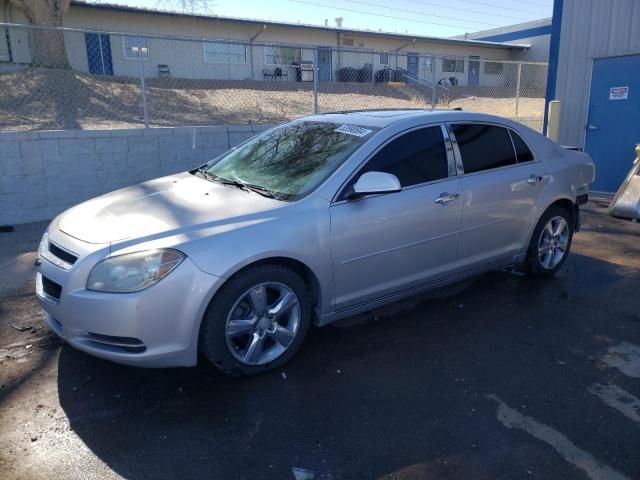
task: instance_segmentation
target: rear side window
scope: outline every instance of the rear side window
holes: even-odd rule
[[[453,124],[452,128],[458,144],[465,173],[471,173],[516,164],[516,157],[509,133],[506,128],[491,125],[475,124]]]
[[[529,148],[520,136],[515,131],[510,131],[513,141],[516,152],[517,159],[518,163],[528,162],[534,160],[534,156]]]
[[[441,179],[448,177],[448,167],[447,158],[441,126],[424,128],[406,133],[387,144],[368,162],[358,176],[370,171],[386,172],[397,176],[402,187],[414,185]]]

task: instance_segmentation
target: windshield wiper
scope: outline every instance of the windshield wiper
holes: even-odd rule
[[[264,196],[268,198],[281,199],[285,198],[287,195],[280,194],[272,191],[264,187],[256,185],[239,182],[237,182],[242,184],[243,187],[254,192]]]
[[[193,174],[197,174],[201,176],[205,179],[212,182],[216,181],[220,178],[210,173],[203,167],[201,167],[192,172]]]
[[[195,171],[209,181],[231,186],[256,193],[257,193],[268,198],[283,200],[289,196],[274,192],[264,187],[235,180],[227,179],[222,178],[210,173],[204,168],[200,168]]]

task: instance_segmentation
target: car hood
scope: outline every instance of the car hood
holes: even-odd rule
[[[160,234],[172,235],[200,226],[227,220],[232,222],[234,218],[268,210],[283,205],[284,202],[264,197],[258,194],[208,181],[187,173],[182,173],[153,180],[106,194],[78,205],[66,211],[59,218],[57,228],[68,235],[88,243],[110,243],[130,239],[151,237]]]

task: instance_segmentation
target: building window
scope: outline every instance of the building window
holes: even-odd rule
[[[123,36],[124,54],[126,59],[136,59],[140,58],[140,54],[139,50],[141,50],[141,55],[144,60],[149,58],[148,40],[146,37],[132,36]]]
[[[382,65],[388,65],[389,63],[389,54],[385,52],[379,54],[379,63]]]
[[[266,47],[265,54],[265,63],[268,65],[273,65],[292,66],[299,65],[301,61],[301,48],[289,47]]]
[[[354,39],[352,38],[343,37],[342,40],[341,44],[344,46],[354,46]]]
[[[503,74],[504,64],[500,62],[486,62],[484,65],[484,73],[487,74]]]
[[[431,56],[424,56],[426,57],[422,57],[422,67],[424,71],[429,71],[429,72],[433,70],[433,57]]]
[[[442,71],[446,73],[464,73],[464,60],[460,59],[442,59]]]
[[[203,43],[204,53],[204,59],[205,63],[218,64],[246,64],[247,60],[246,45],[208,42]]]

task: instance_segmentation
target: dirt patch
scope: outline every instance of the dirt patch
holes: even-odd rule
[[[22,71],[0,74],[0,130],[89,129],[132,128],[143,126],[143,105],[139,80],[135,78],[97,76],[66,70],[31,68]],[[246,80],[196,80],[169,78],[147,80],[147,105],[150,125],[157,126],[275,123],[313,113],[314,98],[312,84],[282,81],[266,82]],[[320,83],[318,99],[319,112],[350,109],[427,108],[431,107],[431,89],[417,85],[393,86],[384,84],[346,83]],[[440,107],[479,111],[511,117],[517,116],[522,117],[541,117],[544,110],[544,94],[534,90],[524,92],[517,102],[513,89],[497,87],[455,87],[447,92],[439,92],[436,104]]]

